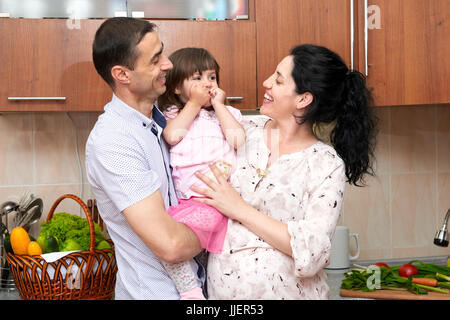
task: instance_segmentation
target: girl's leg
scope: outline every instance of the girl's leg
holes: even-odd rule
[[[182,300],[206,300],[202,293],[201,284],[196,275],[198,267],[197,263],[192,259],[187,261],[176,263],[170,263],[164,262],[164,266],[170,276],[174,282]]]

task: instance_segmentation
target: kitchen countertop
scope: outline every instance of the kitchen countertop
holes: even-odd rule
[[[327,283],[330,289],[330,300],[354,300],[351,298],[341,297],[340,294],[340,287],[343,279],[345,278],[344,273],[349,271],[349,269],[339,270],[328,270],[326,269],[324,270],[327,275]]]
[[[399,259],[389,259],[367,260],[362,260],[354,261],[353,263],[363,266],[368,266],[374,264],[378,262],[384,262],[391,266],[400,265],[410,262],[412,260],[419,260],[423,262],[428,264],[445,265],[448,258],[448,256],[433,256],[431,257],[403,258]],[[349,271],[349,269],[339,270],[331,270],[325,269],[328,278],[327,282],[330,288],[330,300],[372,300],[370,299],[362,298],[358,298],[340,297],[340,288],[342,281],[345,277],[345,273]]]
[[[20,297],[18,291],[14,289],[12,289],[2,290],[4,289],[0,290],[0,300],[20,300]]]
[[[351,298],[341,297],[339,293],[340,291],[340,287],[341,283],[344,278],[344,273],[348,271],[348,270],[325,270],[328,278],[327,282],[330,288],[330,300],[355,300],[355,298]],[[0,290],[0,300],[20,300],[20,297],[18,291],[14,289],[10,289],[8,290]],[[365,298],[361,300],[366,300]]]
[[[337,270],[331,270],[325,269],[328,278],[327,282],[330,288],[330,300],[369,300],[362,298],[349,298],[340,296],[340,287],[343,279],[345,278],[344,274],[349,271],[349,269]],[[425,263],[430,263],[438,265],[445,265],[447,260],[448,256],[436,256],[432,257],[405,258],[399,259],[390,259],[368,260],[363,260],[355,261],[354,263],[364,266],[368,266],[377,262],[382,261],[390,265],[401,265],[415,259],[419,260]],[[14,289],[7,289],[9,290],[0,289],[0,300],[19,300],[20,298],[19,293]]]

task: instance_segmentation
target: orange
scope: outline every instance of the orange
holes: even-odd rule
[[[14,254],[20,255],[27,254],[28,252],[28,246],[30,242],[31,241],[29,236],[25,229],[21,227],[15,227],[11,232],[10,238],[11,244]]]
[[[28,250],[28,255],[41,255],[43,253],[41,248],[39,244],[35,241],[31,241],[28,245],[27,252]]]

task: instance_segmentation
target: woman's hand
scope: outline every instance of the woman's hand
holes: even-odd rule
[[[216,181],[198,172],[196,174],[197,177],[208,185],[211,189],[206,189],[193,186],[191,189],[209,198],[193,198],[197,201],[213,206],[223,214],[231,219],[239,221],[241,223],[252,232],[274,247],[287,255],[292,256],[292,250],[290,244],[290,236],[288,232],[287,224],[272,218],[260,212],[246,203],[228,182],[215,165],[210,165],[210,168],[217,180]]]
[[[196,172],[196,176],[202,181],[210,187],[210,189],[201,188],[196,186],[191,187],[192,190],[207,197],[208,198],[195,198],[195,200],[212,206],[231,219],[240,221],[240,217],[251,208],[240,196],[232,186],[228,183],[226,178],[214,164],[209,166],[217,181],[214,180],[199,172]]]

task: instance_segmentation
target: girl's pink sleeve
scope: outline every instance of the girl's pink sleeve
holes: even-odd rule
[[[238,122],[241,123],[242,121],[242,114],[239,109],[235,108],[231,106],[227,106],[227,108],[229,111]]]

